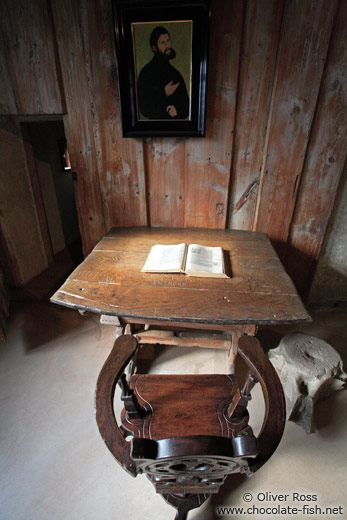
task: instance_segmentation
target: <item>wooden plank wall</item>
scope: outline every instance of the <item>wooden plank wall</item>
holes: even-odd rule
[[[63,107],[59,77],[59,64],[56,60],[55,52],[54,31],[49,10],[49,3],[45,0],[37,0],[30,2],[23,0],[15,0],[15,2],[9,1],[1,2],[0,9],[0,21],[2,52],[2,67],[8,72],[4,76],[5,84],[9,82],[12,88],[8,88],[2,92],[1,106],[2,110],[1,114],[47,114],[62,113]]]
[[[0,245],[4,250],[0,256],[10,258],[12,265],[12,283],[19,286],[25,283],[45,269],[49,265],[40,224],[40,219],[35,202],[35,195],[31,182],[26,153],[19,126],[11,119],[0,117],[0,170]]]
[[[306,292],[310,286],[323,244],[324,238],[336,196],[346,159],[346,75],[347,61],[346,57],[347,35],[347,2],[343,0],[339,6],[328,52],[327,61],[323,76],[315,114],[310,136],[310,142],[307,148],[300,189],[292,222],[288,242],[288,248],[286,262],[288,272],[296,278],[298,287],[301,292]],[[300,278],[295,274],[300,271]],[[304,255],[306,262],[301,261]]]
[[[23,15],[26,3],[21,0],[5,0],[4,17],[2,36],[7,53],[0,61],[7,87],[0,89],[1,114],[17,114],[64,113],[64,123],[73,169],[77,172],[76,195],[84,252],[88,253],[110,226],[180,226],[258,230],[268,234],[301,291],[307,289],[314,265],[318,258],[344,166],[346,151],[346,0],[212,0],[206,138],[167,138],[123,139],[121,135],[120,112],[111,0],[62,0],[58,2],[33,0],[35,24]],[[45,38],[52,63],[45,62],[45,75],[37,66],[43,59],[38,43]],[[29,51],[31,68],[24,63]],[[24,35],[22,47],[16,43]]]

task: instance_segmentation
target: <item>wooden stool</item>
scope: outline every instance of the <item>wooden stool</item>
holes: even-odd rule
[[[96,414],[99,430],[109,449],[122,466],[134,476],[140,473],[145,473],[165,500],[177,508],[176,520],[186,519],[188,511],[202,504],[211,493],[217,493],[228,474],[240,472],[249,475],[266,462],[278,445],[284,428],[285,412],[283,392],[275,371],[255,338],[244,336],[239,340],[239,352],[250,369],[248,377],[242,389],[238,388],[232,375],[134,375],[127,381],[124,371],[137,349],[137,341],[131,334],[119,337],[99,376],[96,393]],[[246,409],[252,387],[257,381],[262,385],[265,402],[265,420],[260,434],[257,440],[248,424],[249,415]],[[116,382],[121,384],[124,407],[121,416],[121,427],[116,423],[112,406]],[[133,437],[130,442],[125,439],[129,436]]]

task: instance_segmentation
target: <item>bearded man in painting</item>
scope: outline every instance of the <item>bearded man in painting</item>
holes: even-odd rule
[[[139,109],[142,115],[150,119],[184,119],[188,117],[189,113],[189,98],[184,79],[178,70],[171,65],[170,61],[176,57],[176,53],[171,46],[171,40],[168,32],[164,27],[158,26],[152,32],[150,38],[150,46],[154,53],[152,60],[144,66],[139,75],[137,87]]]

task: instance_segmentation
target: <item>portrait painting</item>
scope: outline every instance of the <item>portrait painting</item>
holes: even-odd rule
[[[175,0],[167,4],[153,0],[114,0],[115,26],[118,79],[121,108],[123,137],[190,136],[204,137],[205,129],[205,118],[209,24],[210,20],[210,0]]]
[[[171,21],[141,22],[133,23],[132,27],[136,89],[137,117],[139,121],[164,120],[190,120],[191,114],[191,105],[192,37],[192,20],[185,21]]]

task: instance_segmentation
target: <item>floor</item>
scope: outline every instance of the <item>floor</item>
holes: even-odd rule
[[[143,475],[133,479],[121,469],[103,444],[94,419],[94,388],[99,371],[111,348],[114,338],[114,326],[101,325],[96,315],[81,316],[78,312],[44,302],[22,302],[15,306],[8,323],[6,344],[0,345],[1,378],[0,383],[0,480],[0,520],[113,520],[120,518],[127,520],[155,520],[159,518],[174,518],[174,510],[155,494],[149,481]],[[189,520],[210,520],[222,518],[242,519],[247,513],[218,508],[235,506],[248,508],[247,519],[311,519],[347,518],[346,470],[347,448],[347,391],[339,391],[317,405],[315,417],[316,433],[308,435],[296,424],[288,421],[282,442],[272,459],[252,478],[234,476],[229,478],[218,495],[211,498],[199,509],[189,513]],[[163,350],[152,367],[152,372],[185,373],[226,372],[225,352],[206,349],[176,349]],[[347,368],[346,310],[315,312],[313,323],[301,328],[326,340],[339,351]],[[252,424],[257,431],[261,423],[263,409],[260,390],[256,388],[250,406]],[[260,331],[259,336],[267,347],[274,347],[288,328],[277,331],[270,329]],[[289,507],[302,508],[305,503],[307,508],[301,513],[290,511]],[[326,507],[335,508],[330,515]]]

